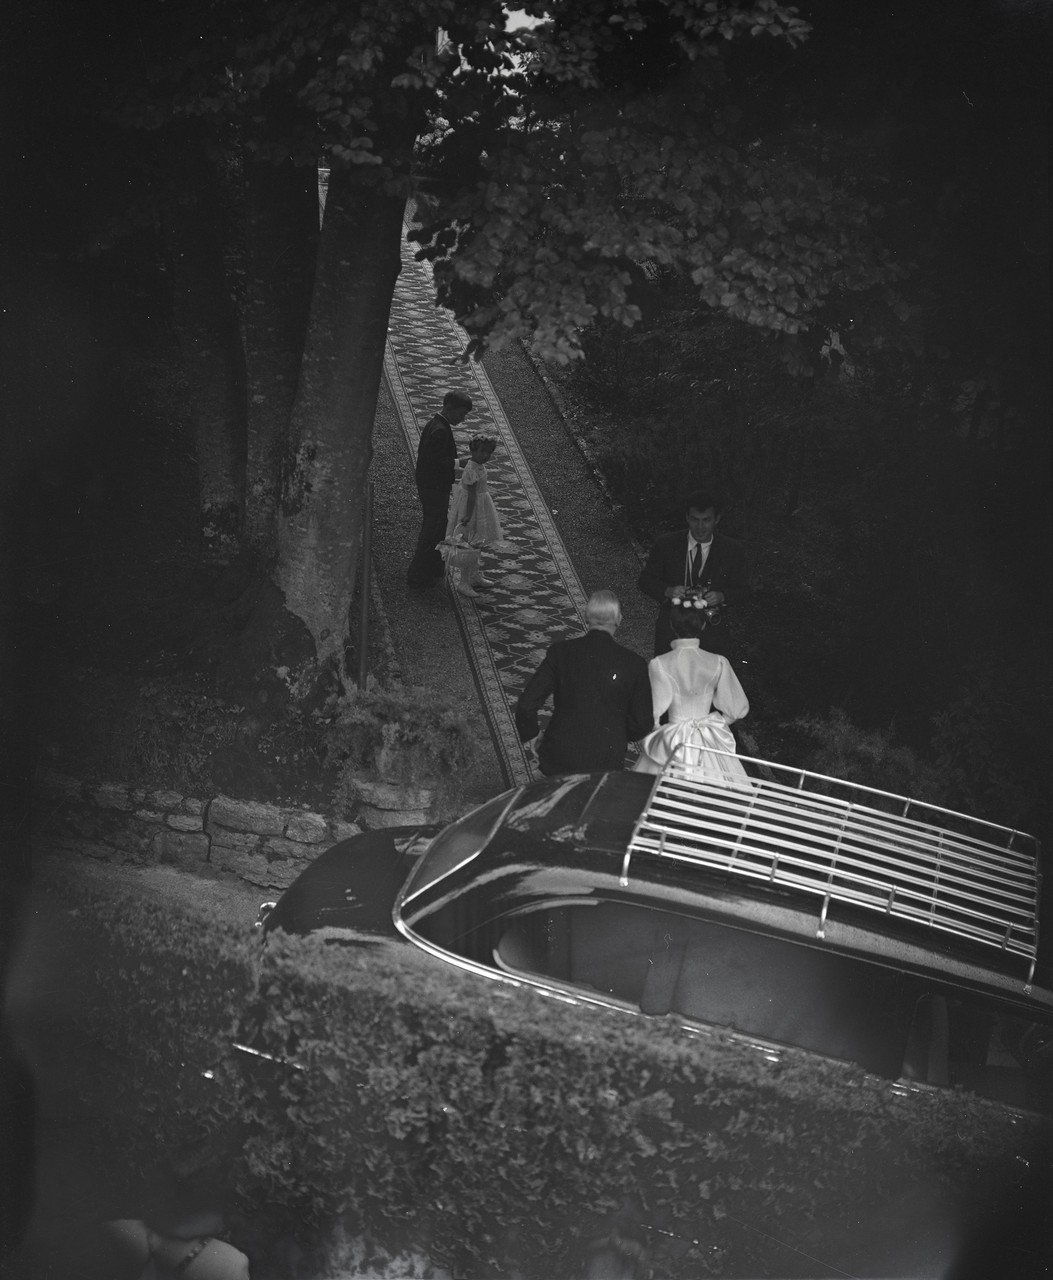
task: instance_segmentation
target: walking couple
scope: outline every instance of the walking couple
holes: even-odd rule
[[[480,551],[503,542],[502,525],[488,487],[487,464],[496,449],[496,439],[477,435],[469,443],[469,460],[465,463],[452,505],[450,499],[456,477],[457,450],[452,428],[460,424],[472,408],[472,400],[465,392],[453,391],[445,395],[442,408],[423,428],[418,447],[415,478],[422,511],[422,525],[413,558],[406,575],[410,587],[425,587],[444,575],[446,560],[455,590],[471,599],[489,585],[479,568]]]
[[[749,702],[727,658],[701,649],[702,612],[685,602],[671,608],[672,648],[648,662],[613,639],[623,617],[619,601],[612,591],[602,590],[592,594],[586,606],[587,635],[553,644],[517,702],[515,716],[520,741],[537,746],[539,769],[546,775],[622,769],[629,742],[638,741],[640,752],[634,770],[658,774],[672,760],[687,767],[694,775],[731,784],[746,782],[746,772],[735,756],[736,744],[729,725],[748,714]],[[550,696],[554,704],[552,719],[539,741],[538,712]],[[665,716],[668,723],[655,725]]]

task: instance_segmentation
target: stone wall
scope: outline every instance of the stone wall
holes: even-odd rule
[[[192,872],[212,868],[232,873],[262,888],[284,889],[326,846],[366,829],[428,821],[432,794],[425,790],[408,790],[380,783],[360,783],[357,821],[334,820],[304,807],[275,805],[220,796],[205,800],[188,797],[175,790],[133,788],[119,784],[90,784],[57,774],[38,775],[34,791],[33,845],[36,850],[71,853],[117,863],[175,865]]]

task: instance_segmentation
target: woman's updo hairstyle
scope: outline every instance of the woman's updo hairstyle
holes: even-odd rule
[[[674,638],[685,639],[701,639],[705,630],[707,620],[705,611],[689,607],[673,605],[670,611],[672,630]]]

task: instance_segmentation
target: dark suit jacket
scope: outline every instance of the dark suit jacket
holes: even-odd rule
[[[418,446],[415,473],[416,482],[419,490],[438,490],[451,488],[455,480],[456,446],[451,426],[441,414],[435,414],[422,430]]]
[[[655,633],[655,655],[668,651],[671,646],[672,634],[669,602],[665,595],[666,587],[684,584],[688,532],[686,528],[656,538],[638,580],[638,587],[659,604]],[[714,535],[713,543],[702,573],[701,588],[723,592],[727,604],[732,606],[749,592],[749,580],[744,548],[737,540],[722,536],[719,532]],[[702,648],[715,652],[721,652],[722,627],[709,626],[706,630]]]
[[[537,736],[539,709],[551,695],[555,711],[539,746],[539,764],[544,774],[623,769],[628,742],[642,737],[653,728],[652,696],[645,659],[617,643],[608,631],[593,628],[585,636],[553,644],[516,704],[515,720],[521,742]]]

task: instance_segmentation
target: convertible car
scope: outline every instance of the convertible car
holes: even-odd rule
[[[1053,992],[1039,962],[1039,848],[1033,837],[930,805],[797,769],[740,757],[750,776],[738,785],[708,781],[686,762],[674,760],[661,776],[625,772],[569,776],[538,781],[506,791],[443,829],[423,827],[368,832],[333,846],[308,867],[277,903],[263,904],[259,927],[362,945],[391,936],[488,981],[538,988],[560,999],[615,1007],[637,1017],[672,1017],[690,1028],[716,1026],[772,1048],[789,1045],[862,1066],[913,1091],[954,1087],[1018,1108],[1053,1113]]]

